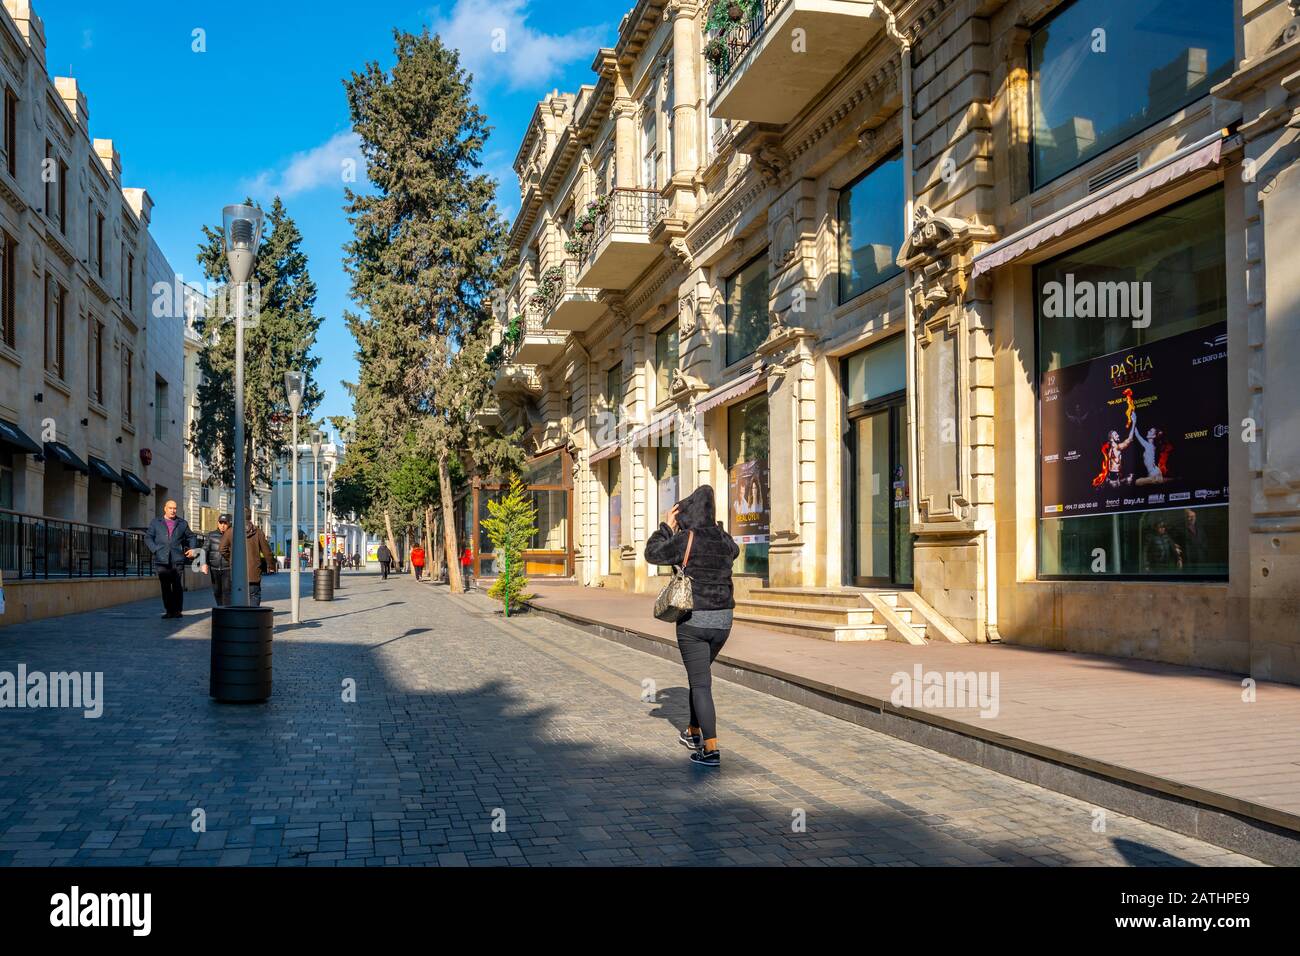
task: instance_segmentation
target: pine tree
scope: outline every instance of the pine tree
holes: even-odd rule
[[[300,414],[306,422],[323,397],[311,377],[320,360],[311,354],[322,318],[314,312],[317,289],[309,274],[307,257],[301,250],[302,235],[277,196],[263,226],[270,231],[261,244],[254,274],[258,288],[257,313],[245,331],[245,459],[258,480],[270,481],[270,464],[288,448],[292,412],[284,389],[284,371],[297,370],[307,374]],[[205,226],[197,259],[209,281],[220,286],[200,329],[206,341],[199,358],[202,379],[196,395],[200,409],[189,437],[190,448],[207,462],[222,483],[233,484],[234,389],[235,326],[233,318],[225,312],[225,286],[230,280],[220,228]]]
[[[481,524],[491,543],[499,565],[497,578],[488,592],[489,596],[502,602],[506,616],[522,605],[528,583],[524,573],[523,553],[537,533],[537,509],[533,500],[517,476],[512,476],[508,493],[497,501],[487,500],[488,516]]]
[[[362,450],[370,456],[371,488],[384,490],[388,450],[408,442],[435,465],[446,554],[458,554],[453,507],[455,462],[468,474],[507,468],[521,458],[516,437],[487,433],[475,419],[491,393],[493,371],[487,360],[491,290],[498,286],[507,227],[493,204],[495,181],[478,171],[488,130],[484,116],[470,99],[470,77],[460,68],[458,53],[426,30],[418,35],[395,30],[396,62],[389,72],[373,61],[345,81],[353,128],[360,138],[373,191],[360,195],[349,190],[347,210],[356,237],[346,248],[353,297],[366,313],[347,317],[358,343],[361,374],[357,388],[357,435]],[[452,591],[463,591],[458,563],[448,561]]]

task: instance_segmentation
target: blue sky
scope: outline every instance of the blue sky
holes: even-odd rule
[[[354,155],[342,79],[371,59],[391,66],[393,27],[416,31],[427,24],[458,50],[475,77],[475,96],[494,129],[484,157],[486,170],[503,182],[499,201],[508,219],[517,211],[518,192],[510,164],[537,100],[555,88],[570,90],[595,79],[589,68],[598,46],[611,44],[632,0],[451,0],[440,5],[383,0],[359,3],[340,0],[228,0],[222,3],[154,0],[121,4],[92,0],[36,0],[34,7],[46,24],[48,73],[75,76],[88,101],[91,136],[112,139],[122,158],[124,186],[146,187],[155,202],[151,230],[176,271],[188,279],[201,280],[194,256],[202,224],[218,222],[222,206],[251,194],[265,207],[278,190],[302,231],[311,272],[319,288],[318,311],[326,317],[315,349],[322,359],[317,378],[326,393],[321,415],[348,414],[351,405],[339,381],[355,379],[354,345],[342,318],[350,303],[341,257],[350,232],[343,210],[343,160]],[[248,106],[232,129],[227,102],[240,97]]]

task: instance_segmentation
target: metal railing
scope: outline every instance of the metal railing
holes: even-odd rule
[[[586,265],[607,235],[614,231],[648,233],[666,214],[667,204],[658,190],[626,187],[615,187],[605,196],[595,200],[605,206],[597,216],[593,228],[579,258],[579,267]]]
[[[143,532],[111,528],[54,518],[36,516],[0,509],[0,568],[7,580],[89,577],[148,576],[153,575],[152,556],[145,544]]]
[[[776,12],[788,0],[758,0],[751,14],[732,25],[726,32],[709,39],[706,44],[706,54],[714,64],[714,69],[719,88],[729,76],[737,63],[741,61],[774,18]],[[716,40],[722,43],[723,54],[715,60],[709,51]]]

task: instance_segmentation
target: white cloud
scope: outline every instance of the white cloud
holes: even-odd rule
[[[244,185],[249,194],[259,198],[277,195],[289,197],[327,186],[357,188],[365,176],[365,163],[360,151],[360,138],[351,130],[338,133],[325,142],[307,151],[296,153],[279,169],[264,171]]]
[[[431,28],[448,45],[460,51],[462,65],[472,73],[477,86],[503,85],[510,89],[533,87],[551,80],[565,65],[576,60],[593,58],[605,31],[599,28],[588,27],[561,34],[547,34],[526,24],[528,0],[457,0],[448,15],[436,8],[431,15]]]

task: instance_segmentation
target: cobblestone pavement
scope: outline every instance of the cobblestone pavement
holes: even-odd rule
[[[725,766],[719,771],[694,767],[675,738],[687,705],[682,667],[531,614],[504,620],[481,595],[452,596],[439,587],[351,572],[333,604],[303,600],[304,627],[289,626],[287,573],[268,579],[266,595],[276,608],[275,691],[268,705],[218,706],[208,698],[209,613],[192,608],[181,621],[160,621],[157,601],[0,629],[0,671],[103,671],[105,708],[100,719],[85,719],[80,710],[0,709],[0,864],[382,865],[708,864],[891,865],[1117,864],[1122,865],[1255,864],[1247,857],[1110,812],[1100,833],[1091,806],[730,683],[714,680]],[[206,833],[191,829],[196,809],[205,812]],[[347,680],[355,680],[356,702],[343,701]]]

